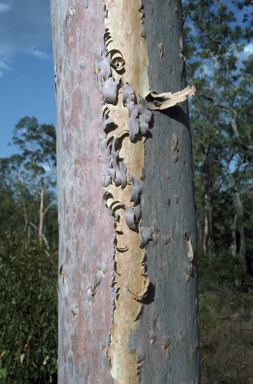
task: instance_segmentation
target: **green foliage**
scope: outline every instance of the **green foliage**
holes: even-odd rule
[[[252,183],[253,117],[252,105],[253,101],[252,85],[253,75],[253,62],[251,54],[244,62],[239,58],[241,53],[253,34],[248,27],[253,20],[246,16],[249,6],[246,1],[239,3],[242,11],[238,13],[237,2],[231,2],[211,0],[199,0],[195,1],[185,0],[183,4],[186,17],[185,26],[185,51],[188,81],[195,84],[197,89],[196,95],[191,101],[191,123],[193,143],[199,248],[206,256],[208,263],[212,257],[214,263],[221,259],[221,255],[227,255],[231,262],[234,270],[238,271],[237,257],[244,263],[243,269],[253,274],[250,229],[250,224],[247,220],[248,216],[245,200],[249,204]]]
[[[28,248],[24,249],[24,240],[4,235],[0,236],[0,358],[0,384],[56,383],[57,361],[57,315],[56,262],[55,257],[49,254],[47,249],[41,248],[37,242],[32,242]]]
[[[244,48],[253,38],[253,6],[249,5],[249,1],[185,0],[183,4],[186,18],[184,30],[186,66],[189,83],[193,83],[198,90],[190,102],[191,124],[192,131],[198,230],[199,295],[201,380],[202,384],[220,384],[251,383],[253,377],[252,362],[253,357],[252,346],[253,322],[252,318],[253,262],[253,231],[252,227],[253,211],[252,197],[253,139],[253,94],[252,90],[253,80],[253,62],[252,55],[246,56]],[[243,53],[245,61],[241,59]]]
[[[253,374],[252,367],[253,352],[252,350],[253,340],[252,336],[253,332],[253,322],[251,310],[253,297],[251,292],[244,293],[214,285],[207,284],[204,279],[200,279],[199,305],[200,327],[200,346],[201,368],[201,382],[204,384],[227,384],[250,383]]]
[[[13,139],[13,144],[19,148],[20,154],[19,156],[21,159],[25,168],[37,174],[46,174],[46,168],[52,169],[56,167],[56,137],[54,125],[40,125],[35,117],[23,117],[14,128]]]
[[[0,232],[3,233],[7,231],[17,230],[21,222],[23,225],[22,211],[21,207],[17,206],[14,194],[12,190],[9,186],[4,186],[4,179],[1,180],[0,191],[1,198],[0,203],[0,219],[1,217],[0,226]],[[22,228],[19,229],[22,231]]]
[[[214,253],[206,257],[206,255],[200,252],[198,256],[199,270],[199,276],[200,280],[204,282],[205,285],[220,287],[230,290],[235,289],[241,291],[245,291],[249,290],[253,288],[253,278],[244,270],[244,266],[239,254],[234,256],[229,250]]]
[[[23,117],[14,128],[12,144],[17,147],[17,153],[7,158],[0,159],[0,175],[2,182],[0,189],[1,195],[0,208],[1,218],[0,227],[2,232],[11,231],[15,230],[21,236],[25,236],[28,244],[31,239],[41,237],[47,245],[57,248],[58,238],[56,192],[56,133],[53,125],[40,125],[35,117]]]
[[[244,270],[239,255],[233,256],[230,251],[211,254],[208,259],[203,253],[199,253],[199,318],[200,340],[201,374],[201,383],[206,384],[212,383],[221,384],[250,383],[250,379],[253,374],[252,366],[253,352],[252,348],[253,340],[251,336],[253,332],[252,303],[253,297],[253,279]],[[240,281],[240,285],[235,283]]]

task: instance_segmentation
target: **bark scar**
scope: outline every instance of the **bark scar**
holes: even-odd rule
[[[193,266],[192,262],[194,257],[194,250],[192,241],[189,234],[186,231],[184,238],[187,244],[187,257],[189,265],[189,268],[185,268],[184,271],[187,276],[190,276],[192,274],[193,270]]]

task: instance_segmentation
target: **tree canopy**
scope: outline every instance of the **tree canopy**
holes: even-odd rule
[[[38,237],[45,242],[53,243],[56,248],[58,239],[56,220],[57,215],[56,192],[56,135],[54,125],[39,124],[36,118],[32,117],[23,117],[14,128],[12,143],[17,149],[17,153],[7,158],[0,158],[0,174],[3,181],[1,185],[2,199],[0,206],[2,213],[2,218],[1,222],[2,232],[13,231],[23,234],[27,241],[33,237]]]
[[[246,271],[252,273],[251,267],[253,251],[246,227],[245,202],[252,197],[252,168],[253,132],[252,128],[253,116],[252,104],[253,100],[252,88],[253,72],[253,54],[247,54],[245,47],[251,47],[250,42],[252,38],[252,9],[248,2],[204,1],[200,0],[195,2],[185,1],[184,8],[186,16],[185,29],[185,51],[188,81],[193,82],[197,89],[196,97],[191,101],[191,124],[193,136],[196,194],[196,198],[198,209],[198,221],[199,245],[201,252],[208,256],[214,253],[225,252],[230,257],[239,258],[242,274]]]

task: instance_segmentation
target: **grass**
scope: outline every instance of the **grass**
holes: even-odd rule
[[[253,384],[253,310],[252,306],[253,300],[253,292],[239,292],[206,284],[200,282],[199,293],[200,327],[200,338],[201,370],[202,384]]]

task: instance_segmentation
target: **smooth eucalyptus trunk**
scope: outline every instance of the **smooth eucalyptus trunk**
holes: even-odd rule
[[[180,104],[169,109],[152,113],[149,108],[152,99],[148,92],[178,92],[186,86],[182,48],[182,13],[180,1],[122,0],[89,1],[51,0],[51,12],[54,52],[57,113],[57,146],[60,244],[59,249],[59,330],[58,383],[110,384],[199,383],[199,359],[197,306],[196,229],[193,184],[191,137],[186,104]]]

